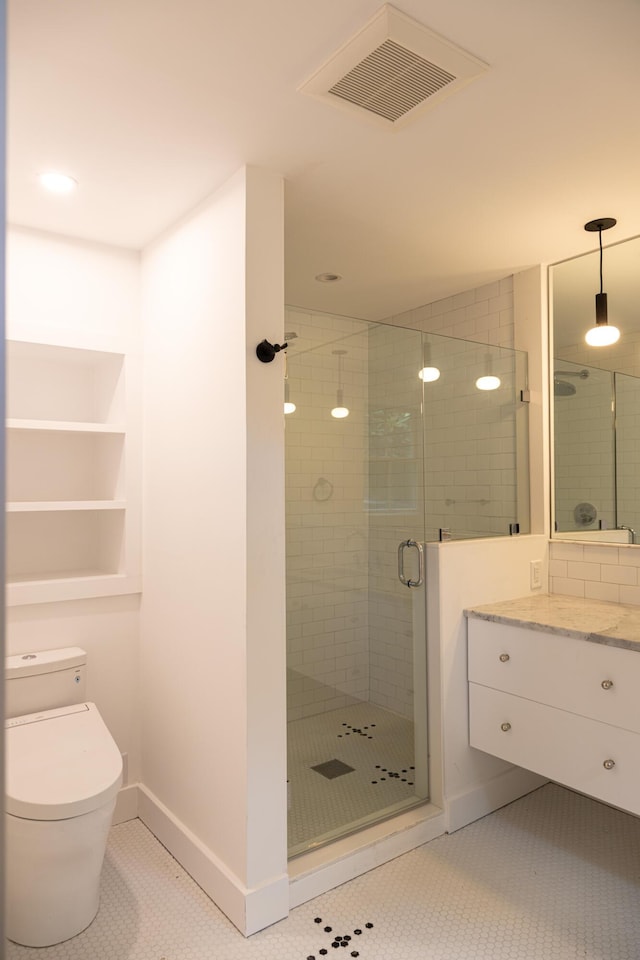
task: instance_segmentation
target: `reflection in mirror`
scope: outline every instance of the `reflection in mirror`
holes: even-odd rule
[[[598,288],[599,256],[598,250],[550,267],[552,299],[552,369],[553,449],[554,535],[559,538],[640,544],[640,237],[605,248],[606,282],[610,321],[620,328],[621,337],[617,344],[604,347],[590,347],[583,337],[594,321],[594,295]]]

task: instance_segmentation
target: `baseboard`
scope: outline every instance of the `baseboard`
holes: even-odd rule
[[[243,935],[248,936],[287,916],[289,907],[288,875],[284,874],[269,881],[257,888],[248,888],[180,821],[143,785],[138,785],[138,816]]]
[[[289,904],[292,908],[308,901],[407,852],[444,833],[444,812],[431,803],[416,810],[408,812],[292,860],[289,865]]]
[[[115,809],[112,821],[113,825],[134,819],[138,816],[138,784],[133,784],[125,787],[121,788],[117,796]]]
[[[478,785],[463,793],[447,800],[447,832],[453,832],[534,790],[546,783],[547,779],[518,767],[513,767],[489,781]]]

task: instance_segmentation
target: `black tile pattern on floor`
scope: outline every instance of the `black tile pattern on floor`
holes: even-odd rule
[[[349,956],[356,958],[360,957],[360,950],[355,948],[362,945],[354,939],[360,937],[364,931],[361,928],[357,927],[353,929],[352,933],[336,934],[330,943],[330,947],[334,949],[345,948],[349,949]],[[328,955],[329,951],[326,945],[316,950],[318,957],[323,957]],[[330,925],[326,925],[323,929],[325,933],[332,933],[334,928]],[[364,924],[365,929],[369,930],[373,929],[373,923],[369,921]],[[322,924],[324,920],[320,917],[314,917],[314,924]],[[316,960],[316,953],[307,955],[306,960]]]

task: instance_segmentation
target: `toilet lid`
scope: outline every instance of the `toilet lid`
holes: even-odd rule
[[[17,817],[35,820],[60,820],[82,815],[98,808],[115,796],[120,785],[122,772],[121,755],[94,703],[83,703],[6,720],[6,812]]]

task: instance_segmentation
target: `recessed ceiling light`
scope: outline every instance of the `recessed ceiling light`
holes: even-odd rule
[[[76,188],[78,184],[76,180],[70,176],[56,171],[49,171],[39,175],[39,180],[42,186],[49,191],[60,194],[66,194],[71,192]]]
[[[315,276],[316,281],[324,283],[331,283],[339,281],[342,279],[342,276],[334,273],[322,273]]]

